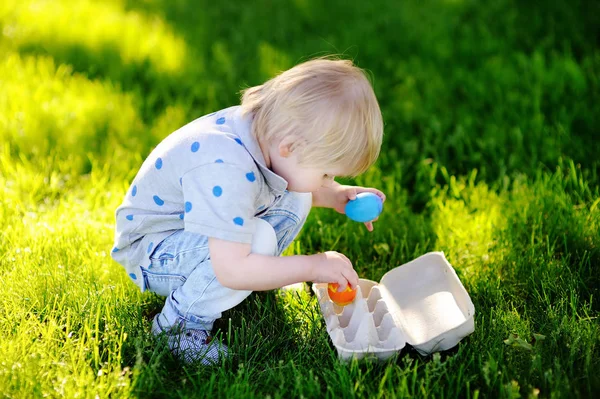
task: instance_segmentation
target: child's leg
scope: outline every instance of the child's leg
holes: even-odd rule
[[[152,267],[143,271],[148,290],[168,295],[161,313],[153,319],[152,332],[156,335],[165,335],[169,347],[173,353],[185,362],[199,361],[206,365],[215,364],[221,356],[227,356],[228,351],[227,347],[218,343],[211,343],[209,333],[215,320],[221,317],[221,312],[239,304],[252,292],[233,290],[222,286],[215,277],[209,255],[208,238],[179,231],[162,242],[156,249],[152,256]],[[252,252],[268,255],[275,255],[277,251],[277,242],[274,230],[268,223],[258,219],[252,245]]]
[[[208,246],[208,238],[200,235],[178,231],[163,241],[155,250],[152,256],[152,266],[143,272],[147,289],[167,296],[162,312],[155,318],[153,325],[153,333],[173,331],[175,335],[171,334],[168,342],[172,351],[187,361],[201,359],[202,363],[211,364],[219,358],[219,351],[207,344],[205,331],[210,331],[215,320],[221,317],[223,311],[230,309],[244,300],[252,291],[231,290],[223,286],[217,280],[212,267]],[[264,214],[257,222],[257,229],[253,238],[252,253],[278,256],[285,250],[301,230],[312,205],[312,196],[308,194],[286,193],[277,205]],[[220,352],[225,355],[228,348],[221,348]]]
[[[301,230],[312,207],[312,194],[308,193],[302,193],[286,192],[279,202],[265,213],[259,217],[267,222],[274,228],[277,238],[277,244],[278,248],[277,255],[280,255],[293,241],[298,235]]]
[[[187,329],[197,329],[210,331],[215,320],[221,317],[222,312],[237,305],[250,295],[251,291],[234,290],[221,285],[215,276],[209,254],[207,237],[180,231],[165,239],[154,252],[152,265],[158,263],[163,269],[163,274],[157,274],[158,270],[152,268],[143,274],[150,290],[161,294],[160,284],[167,275],[171,279],[179,277],[179,284],[171,282],[163,295],[168,295],[159,319],[162,328],[178,326]],[[259,220],[252,244],[252,252],[268,255],[275,255],[277,251],[275,233],[269,224]]]
[[[217,280],[210,260],[207,237],[183,231],[178,231],[161,242],[152,255],[152,263],[149,269],[142,269],[147,289],[167,297],[160,319],[161,324],[168,327],[186,324],[184,328],[211,330],[214,320],[220,318],[223,311],[230,309],[243,301],[251,292],[230,289],[221,285]],[[312,194],[287,192],[277,204],[257,220],[257,231],[253,239],[252,252],[268,255],[280,255],[291,243],[299,233],[310,211],[312,204]]]

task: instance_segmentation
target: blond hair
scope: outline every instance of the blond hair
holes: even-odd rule
[[[366,171],[376,160],[379,154],[383,133],[383,123],[380,109],[372,87],[365,73],[350,61],[326,59],[321,58],[302,63],[282,73],[259,86],[248,88],[242,92],[242,112],[253,114],[252,132],[257,139],[265,143],[273,143],[291,135],[295,139],[291,149],[298,152],[298,162],[302,165],[314,167],[338,167],[345,171],[345,176],[356,176]]]

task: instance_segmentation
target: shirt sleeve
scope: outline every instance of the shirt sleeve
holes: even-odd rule
[[[243,243],[251,243],[255,228],[255,201],[259,195],[261,182],[257,177],[259,172],[255,165],[250,166],[220,162],[216,162],[200,166],[186,173],[181,180],[185,204],[184,223],[184,230],[216,238]]]

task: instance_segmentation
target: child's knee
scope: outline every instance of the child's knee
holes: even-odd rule
[[[253,238],[251,252],[263,255],[275,256],[278,251],[277,237],[275,231],[271,225],[264,220],[257,218],[256,221],[256,229]]]

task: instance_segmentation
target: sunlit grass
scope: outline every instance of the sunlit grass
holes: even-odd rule
[[[497,263],[502,261],[505,254],[512,249],[500,241],[507,224],[504,211],[504,206],[508,201],[506,195],[498,195],[495,191],[490,189],[485,182],[474,183],[476,175],[476,170],[467,178],[457,179],[453,176],[448,176],[447,171],[441,169],[448,182],[431,201],[432,212],[431,221],[433,230],[436,236],[436,247],[444,251],[450,262],[460,266],[461,275],[468,280],[485,278],[481,273],[489,268],[490,263]]]
[[[273,5],[270,1],[227,3],[175,1],[8,1],[0,3],[0,226],[0,392],[9,397],[391,397],[589,397],[600,390],[600,336],[598,299],[600,251],[600,194],[596,145],[600,53],[584,39],[595,35],[579,28],[592,18],[574,6],[547,5],[546,14],[529,20],[536,11],[502,0],[483,5],[461,1],[328,3],[306,0]],[[451,351],[423,358],[408,348],[396,358],[382,364],[358,362],[340,363],[324,326],[316,299],[308,291],[255,293],[217,322],[217,335],[229,345],[233,356],[217,368],[183,367],[150,335],[150,317],[161,309],[164,299],[150,293],[140,293],[109,255],[113,243],[114,213],[145,155],[161,139],[195,117],[233,103],[242,87],[256,84],[307,57],[333,51],[345,54],[372,72],[386,122],[386,138],[380,162],[361,177],[343,182],[381,188],[389,198],[373,233],[329,209],[312,212],[300,237],[284,255],[337,250],[351,258],[360,276],[377,281],[387,271],[430,251],[445,251],[476,306],[476,331]],[[572,23],[552,25],[557,15]]]
[[[142,64],[147,61],[156,71],[171,74],[179,72],[186,61],[187,44],[160,18],[133,11],[126,11],[120,2],[111,1],[69,0],[31,0],[25,1],[7,0],[0,7],[0,21],[4,26],[3,35],[21,49],[30,46],[39,46],[45,51],[57,55],[74,47],[83,48],[90,52],[100,54],[113,51],[123,65],[133,63]]]
[[[35,164],[17,162],[6,151],[0,155],[0,183],[5,189],[0,196],[4,205],[0,220],[4,228],[0,236],[0,273],[2,280],[9,283],[1,285],[2,309],[0,320],[2,364],[0,368],[0,384],[4,393],[25,397],[32,395],[41,396],[91,397],[127,393],[131,387],[131,367],[125,366],[127,354],[122,348],[127,345],[127,331],[132,323],[139,326],[139,321],[130,316],[138,312],[133,306],[141,302],[139,293],[127,286],[118,269],[110,260],[108,253],[112,240],[112,214],[105,211],[118,204],[119,198],[116,194],[124,186],[118,181],[109,184],[106,170],[96,166],[90,176],[66,175],[44,168],[44,164],[56,165],[57,161],[38,157]],[[62,170],[72,170],[76,166],[66,164],[74,161],[59,161]]]
[[[443,383],[446,392],[463,393],[465,382],[478,391],[505,394],[512,392],[551,392],[574,389],[569,374],[593,368],[599,330],[595,320],[597,313],[581,284],[592,279],[592,263],[598,259],[598,227],[597,192],[584,207],[574,208],[569,194],[556,188],[565,172],[542,174],[534,180],[518,179],[506,190],[459,178],[433,189],[430,222],[439,242],[421,243],[425,248],[446,250],[477,306],[477,333],[461,344],[458,353],[425,359],[409,355],[383,366],[337,363],[315,300],[308,293],[255,294],[241,306],[226,313],[217,327],[237,355],[216,371],[192,369],[184,373],[177,367],[168,372],[159,365],[164,362],[172,368],[175,364],[164,351],[156,348],[149,333],[149,314],[160,310],[161,299],[151,294],[140,294],[107,255],[112,243],[112,214],[127,186],[127,176],[109,171],[112,161],[103,166],[94,161],[90,175],[68,177],[63,171],[73,170],[72,161],[43,160],[39,165],[13,159],[6,151],[2,154],[0,184],[7,188],[0,198],[5,205],[0,222],[5,226],[0,246],[3,284],[0,288],[4,312],[0,320],[1,348],[0,383],[7,392],[70,396],[129,395],[138,392],[166,392],[174,388],[163,380],[173,373],[189,381],[177,389],[195,391],[210,375],[222,382],[212,384],[209,393],[239,395],[277,390],[308,396],[351,389],[356,395],[367,396],[375,390],[423,396]],[[364,258],[373,260],[357,267],[361,276],[371,277],[401,263],[408,254],[386,235],[390,233],[383,221],[377,226],[375,242],[386,243],[387,250],[363,246]],[[311,217],[308,232],[287,254],[304,252],[319,225],[321,246],[339,245],[339,230],[322,223],[323,211]],[[412,211],[402,206],[402,196],[388,198],[389,214]],[[566,227],[573,243],[587,247],[588,255],[577,258],[578,251],[562,241]],[[412,226],[404,224],[397,231],[404,232],[408,249],[420,241],[408,232]],[[350,234],[366,235],[358,225],[345,225]],[[544,212],[553,212],[560,219],[545,223]],[[478,209],[486,209],[494,217],[487,222]],[[481,264],[487,265],[481,273],[468,273]],[[365,235],[361,240],[346,238],[346,243],[370,241]],[[350,254],[358,249],[340,247]],[[470,368],[482,371],[478,378]],[[52,164],[58,172],[43,167]],[[493,246],[488,243],[502,236]]]
[[[29,156],[46,156],[52,152],[64,157],[74,157],[82,166],[87,163],[87,153],[98,153],[102,154],[123,148],[133,149],[149,140],[141,135],[143,124],[139,117],[134,96],[121,92],[108,82],[91,81],[84,77],[73,73],[69,66],[56,64],[51,57],[22,56],[17,53],[6,53],[0,61],[0,89],[3,94],[0,98],[0,138],[5,145],[9,144],[14,152]]]
[[[283,71],[292,67],[294,63],[287,54],[275,48],[267,43],[263,42],[259,44],[258,55],[260,58],[260,70],[264,78],[267,79],[272,76],[275,76]]]

